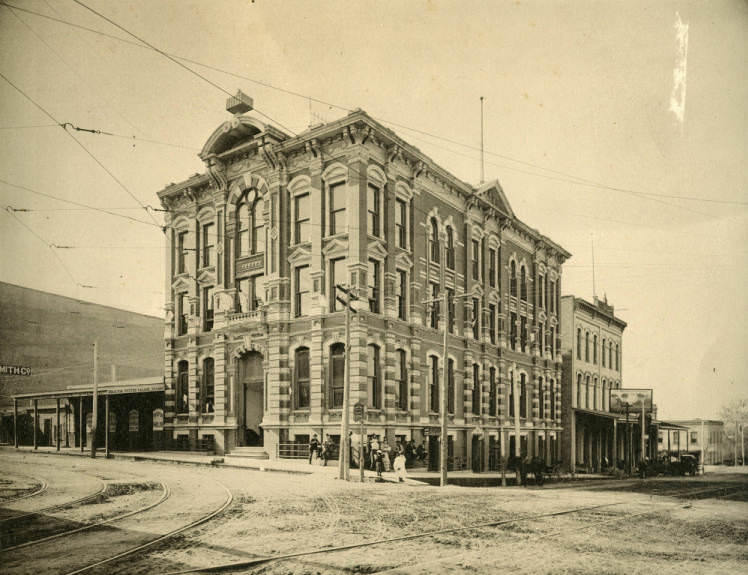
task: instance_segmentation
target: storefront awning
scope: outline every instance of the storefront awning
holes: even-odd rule
[[[97,393],[103,396],[110,395],[133,394],[163,392],[165,389],[165,384],[162,377],[148,377],[119,381],[102,383],[98,385]],[[51,399],[58,399],[77,397],[85,397],[93,395],[93,384],[87,384],[85,385],[69,386],[63,390],[32,393],[19,394],[12,396],[16,400]]]

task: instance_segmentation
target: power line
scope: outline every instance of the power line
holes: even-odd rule
[[[62,202],[78,206],[83,208],[100,212],[117,217],[123,218],[135,222],[163,229],[162,226],[157,223],[152,223],[123,214],[116,213],[103,208],[101,208],[62,198],[35,190],[26,186],[16,184],[0,178],[0,183],[32,193]],[[26,210],[18,210],[14,209],[14,211],[28,211]]]
[[[66,134],[110,176],[114,181],[148,213],[154,224],[159,225],[153,216],[142,203],[110,170],[71,133],[49,112],[9,79],[0,71],[0,75],[4,80],[53,121],[62,127]]]
[[[77,4],[93,13],[152,49],[187,71],[201,79],[230,97],[235,96],[221,86],[184,64],[167,53],[161,50],[152,44],[128,30],[116,22],[99,12],[88,6],[79,0],[72,0]],[[296,133],[272,118],[255,107],[254,111],[288,131],[295,136]]]
[[[56,127],[59,125],[55,124],[42,124],[40,125],[28,125],[6,126],[0,126],[0,130],[13,130],[28,129],[37,128]]]
[[[137,47],[154,50],[173,60],[176,59],[254,83],[267,88],[348,112],[354,111],[354,109],[327,101],[313,96],[271,84],[267,82],[189,58],[162,51],[148,45],[141,44],[72,22],[2,2],[0,4],[60,23]],[[748,202],[700,197],[644,192],[609,185],[584,178],[496,152],[485,150],[486,154],[517,163],[539,170],[549,171],[565,178],[551,178],[596,188],[602,188],[617,192],[651,199],[657,197],[686,201],[705,202],[732,205],[748,206]],[[380,122],[447,142],[476,151],[480,151],[478,147],[387,119],[371,116]],[[491,164],[506,169],[512,169],[528,175],[550,178],[542,173],[523,171],[506,165]],[[460,154],[448,148],[442,148],[451,153]],[[431,145],[437,145],[427,140],[421,140]],[[665,203],[667,205],[681,208],[683,207]],[[199,75],[194,70],[188,69],[193,73]]]

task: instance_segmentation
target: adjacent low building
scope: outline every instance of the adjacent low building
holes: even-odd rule
[[[658,440],[660,453],[674,455],[687,452],[698,456],[704,465],[714,465],[723,463],[725,456],[725,433],[724,422],[716,420],[691,419],[687,420],[672,420],[668,422],[677,425],[681,429],[661,430]]]
[[[253,446],[274,458],[315,434],[339,441],[345,373],[345,313],[336,286],[343,284],[357,295],[350,333],[351,404],[365,403],[367,432],[390,440],[425,442],[432,467],[438,464],[439,389],[447,386],[450,465],[454,468],[498,469],[500,454],[520,452],[552,460],[558,457],[561,415],[560,295],[563,263],[571,254],[517,217],[498,181],[475,186],[462,181],[360,110],[292,137],[247,115],[236,115],[217,128],[200,152],[206,170],[157,193],[166,212],[166,318],[164,336],[166,387],[165,430],[171,441],[195,445],[208,438],[220,453]],[[443,329],[449,330],[447,358],[442,351]],[[448,290],[448,309],[434,301]]]

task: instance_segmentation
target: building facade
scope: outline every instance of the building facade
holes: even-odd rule
[[[551,459],[557,451],[561,420],[560,292],[562,263],[570,254],[516,218],[498,181],[475,187],[461,181],[363,112],[357,110],[346,117],[291,137],[248,116],[237,115],[214,131],[201,152],[207,171],[158,192],[167,214],[165,360],[166,384],[165,430],[172,439],[194,444],[209,435],[220,453],[242,446],[260,445],[271,458],[281,454],[285,445],[306,442],[313,432],[339,443],[345,369],[345,306],[335,297],[337,285],[343,284],[357,294],[350,330],[350,404],[365,403],[367,432],[394,440],[425,442],[433,465],[438,457],[439,388],[446,384],[448,393],[450,465],[496,470],[500,452],[515,448]],[[445,291],[451,296],[448,308],[431,302]],[[448,328],[448,358],[442,356],[443,327]],[[440,369],[447,360],[446,383]]]
[[[722,464],[725,457],[725,429],[724,422],[716,420],[689,419],[691,420],[674,420],[670,422],[688,429],[673,431],[661,430],[658,440],[660,453],[674,455],[686,452],[699,456],[702,463],[708,465]]]
[[[616,464],[624,455],[624,434],[618,432],[619,414],[610,411],[610,390],[622,388],[622,338],[626,323],[615,315],[613,306],[595,297],[593,303],[571,295],[561,297],[561,346],[563,357],[563,425],[565,432],[563,436],[563,459],[569,466],[569,471],[574,472],[578,469],[598,472],[608,465]]]

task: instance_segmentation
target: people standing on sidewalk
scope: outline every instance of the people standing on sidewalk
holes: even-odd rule
[[[404,478],[406,477],[406,457],[402,451],[396,455],[394,462],[394,469],[398,482],[404,482]]]
[[[382,451],[378,449],[375,453],[375,458],[374,456],[375,463],[375,467],[378,479],[382,477],[383,465],[383,455]]]
[[[331,457],[332,448],[333,444],[328,433],[322,446],[322,454],[323,466],[327,466],[327,462]]]
[[[372,454],[371,461],[371,469],[375,471],[378,458],[378,453],[380,449],[380,446],[377,435],[373,435],[371,442],[371,448],[370,453]]]
[[[311,466],[313,458],[316,458],[318,453],[319,443],[315,432],[309,442],[309,463]]]
[[[390,456],[391,448],[387,439],[386,434],[383,438],[381,449],[383,454],[383,463],[384,471],[389,472],[391,468],[391,460]]]

